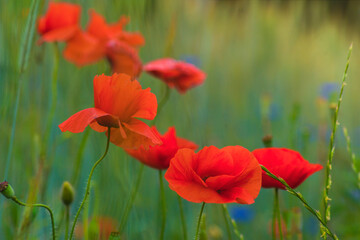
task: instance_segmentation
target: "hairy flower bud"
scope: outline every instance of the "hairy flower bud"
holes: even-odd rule
[[[8,182],[5,181],[0,183],[0,190],[1,194],[5,196],[5,197],[10,199],[14,197],[15,197],[15,193],[13,189],[8,183]]]
[[[74,198],[74,190],[71,184],[67,181],[65,181],[62,186],[61,195],[61,199],[64,204],[64,205],[68,206],[73,202]]]

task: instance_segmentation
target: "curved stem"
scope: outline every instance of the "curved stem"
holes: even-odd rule
[[[280,238],[281,240],[283,239],[281,219],[281,214],[279,204],[279,189],[277,188],[275,188],[275,193],[274,204],[275,210],[274,210],[277,216],[276,215],[275,219],[277,218],[278,227],[279,231]],[[275,224],[274,222],[273,224]],[[275,221],[276,223],[276,220]]]
[[[226,227],[226,229],[228,237],[229,240],[232,240],[232,234],[231,236],[230,226],[228,221],[227,210],[225,204],[222,204],[222,210]]]
[[[166,221],[166,212],[165,197],[164,186],[163,181],[162,172],[163,171],[159,170],[159,175],[160,193],[160,201],[162,216],[161,231],[160,236],[160,240],[163,240],[164,238],[165,227]]]
[[[118,232],[122,233],[123,229],[124,228],[128,218],[129,213],[132,207],[141,182],[142,177],[144,168],[144,164],[141,164],[140,168],[138,172],[138,176],[135,184],[135,188],[134,188],[128,201],[126,204],[125,210],[120,222],[119,228]]]
[[[91,170],[90,174],[88,178],[85,194],[80,206],[76,214],[72,227],[69,239],[71,240],[73,236],[77,220],[84,205],[87,198],[89,194],[90,185],[91,181],[91,178],[95,169],[100,163],[103,160],[107,153],[109,148],[110,136],[111,131],[109,130],[112,128],[108,127],[108,132],[107,137],[108,135],[107,141],[106,148],[104,153],[100,159],[94,164]]]
[[[239,240],[244,240],[244,239],[243,235],[239,232],[237,225],[234,219],[232,219],[228,210],[226,204],[223,204],[223,209],[229,217],[231,221],[233,228],[233,230],[235,234]]]
[[[56,238],[55,233],[55,229],[53,213],[51,209],[51,208],[44,204],[30,204],[24,203],[19,200],[15,197],[11,198],[13,201],[22,206],[29,207],[40,207],[44,208],[48,211],[50,215],[52,228],[52,232],[53,240],[57,239]]]
[[[70,216],[70,207],[68,206],[64,207],[66,208],[65,213],[66,216],[65,219],[66,217],[65,222],[65,239],[69,238],[68,237],[69,228]]]
[[[325,232],[335,240],[338,240],[338,237],[334,234],[331,231],[327,226],[321,215],[319,211],[312,208],[306,201],[303,197],[301,193],[297,192],[288,185],[285,180],[281,178],[276,176],[270,172],[267,168],[261,165],[260,165],[263,171],[264,171],[268,174],[267,175],[276,180],[282,183],[285,187],[288,192],[298,198],[303,204],[308,211],[309,211],[317,218],[324,228]]]
[[[179,207],[181,220],[183,231],[183,239],[186,240],[187,240],[187,230],[184,214],[183,208],[182,201],[181,197],[178,195],[177,195]]]
[[[204,211],[205,202],[203,202],[200,212],[198,220],[197,227],[196,231],[195,240],[198,240],[199,238],[199,231],[202,217],[203,209]]]

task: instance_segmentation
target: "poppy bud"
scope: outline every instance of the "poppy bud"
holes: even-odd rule
[[[8,182],[5,181],[0,183],[0,190],[1,194],[5,196],[5,197],[10,199],[15,197],[15,193],[13,189],[8,183]]]
[[[62,186],[61,195],[61,199],[64,204],[64,205],[68,206],[73,202],[74,198],[74,190],[71,184],[67,181],[65,181]]]
[[[272,137],[273,139],[272,135],[265,135],[262,139],[263,143],[265,147],[272,147]]]

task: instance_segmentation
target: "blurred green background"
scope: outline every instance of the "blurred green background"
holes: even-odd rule
[[[147,43],[139,52],[143,63],[168,56],[195,64],[208,74],[205,83],[182,95],[173,90],[168,102],[158,117],[157,126],[162,134],[170,126],[176,126],[177,134],[203,146],[214,145],[221,147],[228,145],[241,145],[251,150],[262,147],[262,137],[266,134],[273,134],[275,146],[296,149],[311,162],[325,165],[331,126],[329,105],[337,100],[349,45],[353,42],[354,48],[340,112],[333,169],[333,186],[330,192],[332,215],[330,226],[341,239],[360,239],[360,192],[356,185],[356,175],[351,168],[351,160],[342,131],[343,125],[348,128],[354,152],[360,155],[360,135],[359,66],[360,1],[267,1],[153,0],[102,1],[79,0],[71,2],[82,5],[82,26],[85,27],[89,17],[87,11],[92,8],[104,15],[108,23],[115,22],[123,14],[131,17],[128,31],[141,31]],[[21,87],[19,109],[16,122],[14,146],[7,181],[11,183],[19,199],[27,200],[36,179],[51,100],[51,85],[54,51],[52,44],[36,45],[39,36],[35,33],[27,68],[19,75],[18,64],[22,40],[31,0],[1,0],[0,8],[0,177],[3,178],[9,146],[17,88]],[[80,68],[68,62],[61,55],[59,64],[57,107],[46,152],[45,167],[49,172],[45,193],[36,199],[48,204],[54,209],[60,237],[63,238],[63,207],[60,200],[60,189],[64,180],[72,181],[77,176],[75,202],[72,206],[72,218],[80,203],[91,167],[104,151],[106,140],[105,135],[90,130],[80,134],[61,133],[57,125],[79,110],[93,106],[92,79],[97,74],[111,74],[106,61]],[[88,209],[88,218],[107,216],[119,222],[135,182],[140,164],[117,147],[111,144],[108,156],[95,171]],[[157,239],[159,234],[159,188],[157,171],[146,167],[141,186],[124,233],[127,239]],[[273,191],[263,189],[255,203],[249,206],[230,204],[229,209],[246,239],[270,239]],[[49,239],[50,227],[47,214],[36,210],[31,225],[27,228],[23,221],[24,209],[1,197],[1,239]],[[319,224],[296,199],[285,192],[281,192],[281,208],[289,218],[289,239],[319,239]],[[167,221],[165,239],[183,239],[176,193],[166,187]],[[210,204],[205,207],[209,239],[227,239],[220,206]],[[319,209],[325,170],[310,177],[299,189],[314,208]],[[190,239],[194,235],[196,219],[201,205],[183,201]],[[150,87],[159,99],[164,95],[164,86],[162,82],[143,73],[139,80],[143,87]],[[74,166],[82,139],[89,134],[82,158],[81,171],[77,175]],[[39,15],[43,15],[47,8],[47,1],[40,1]],[[300,223],[290,230],[295,218],[301,218]],[[61,50],[65,44],[59,43]]]

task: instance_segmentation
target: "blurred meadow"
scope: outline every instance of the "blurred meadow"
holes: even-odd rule
[[[220,148],[229,145],[241,145],[251,150],[263,147],[262,137],[267,134],[273,135],[273,146],[296,149],[310,162],[326,165],[331,126],[331,104],[337,103],[348,50],[352,42],[354,47],[340,111],[332,173],[333,186],[330,192],[332,217],[329,225],[341,239],[360,239],[360,194],[356,174],[351,167],[351,157],[346,148],[346,141],[342,128],[347,127],[354,153],[360,156],[359,76],[360,52],[360,1],[345,1],[207,0],[121,0],[72,0],[83,7],[81,18],[83,28],[89,19],[88,10],[93,9],[104,16],[109,23],[117,21],[121,15],[128,15],[131,20],[126,30],[142,32],[147,43],[139,52],[143,63],[167,56],[189,62],[197,66],[208,75],[204,83],[182,95],[172,90],[169,100],[157,118],[157,127],[162,134],[171,126],[176,126],[177,135],[195,142],[201,147],[214,145]],[[103,73],[110,75],[111,69],[104,60],[89,66],[77,67],[60,56],[58,73],[56,107],[49,138],[45,136],[51,101],[51,84],[54,55],[53,44],[36,44],[40,36],[35,32],[24,72],[18,71],[23,45],[22,40],[31,3],[31,0],[1,0],[0,8],[0,177],[5,178],[18,86],[21,90],[7,180],[12,185],[19,199],[46,203],[53,208],[59,237],[63,239],[64,220],[63,207],[60,200],[60,189],[64,181],[71,181],[77,194],[71,210],[72,218],[81,201],[91,167],[104,151],[106,139],[103,134],[89,129],[80,134],[62,133],[57,126],[78,110],[93,107],[93,77]],[[90,230],[81,239],[98,239],[91,234],[99,230],[95,218],[112,218],[117,229],[141,165],[118,147],[110,144],[109,154],[94,173],[89,201],[79,219],[80,225]],[[146,166],[141,185],[124,231],[125,239],[158,239],[160,219],[158,172]],[[51,231],[47,213],[36,208],[30,213],[1,196],[0,239],[48,239]],[[230,204],[228,208],[245,239],[271,239],[271,224],[273,192],[263,188],[253,205]],[[320,239],[319,223],[302,205],[298,200],[286,192],[281,190],[280,205],[288,220],[288,239]],[[181,225],[176,193],[170,190],[165,180],[167,215],[165,239],[182,239]],[[321,199],[325,176],[324,169],[309,178],[298,189],[314,208],[321,210]],[[206,224],[209,239],[227,239],[220,205],[208,204],[206,208]],[[189,238],[193,236],[200,205],[183,200]],[[143,88],[149,87],[159,100],[164,94],[166,86],[160,81],[144,73],[138,78]],[[40,168],[49,174],[42,193],[32,197]],[[48,1],[42,0],[39,4],[39,16],[46,12]],[[61,51],[65,45],[58,43]]]

